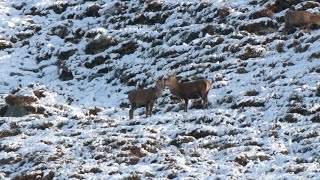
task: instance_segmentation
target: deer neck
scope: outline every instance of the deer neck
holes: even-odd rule
[[[174,94],[178,93],[181,89],[181,83],[177,82],[174,82],[169,85],[168,86],[169,90]]]
[[[158,98],[162,96],[163,85],[157,84],[156,84],[154,88],[155,92],[155,93],[157,97]]]

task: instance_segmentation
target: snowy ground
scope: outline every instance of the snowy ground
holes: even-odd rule
[[[75,1],[28,0],[0,2],[0,109],[6,106],[6,97],[19,95],[37,97],[37,102],[30,105],[37,112],[21,117],[0,117],[0,179],[175,179],[320,179],[320,86],[319,82],[320,64],[320,29],[315,25],[309,35],[298,30],[286,36],[281,33],[284,23],[283,16],[288,8],[306,10],[319,15],[320,4],[315,1],[289,1],[285,3],[278,1],[253,1],[213,0],[196,2],[184,0],[172,1],[149,0],[119,1],[115,0]],[[126,95],[131,89],[153,87],[152,73],[157,77],[165,76],[169,68],[175,69],[181,81],[205,78],[214,81],[209,96],[210,107],[206,110],[199,108],[196,101],[190,104],[188,112],[183,112],[183,104],[171,100],[167,87],[155,107],[153,117],[145,118],[145,108],[137,109],[133,120],[128,120],[129,103]],[[36,91],[43,92],[42,96],[37,96]]]

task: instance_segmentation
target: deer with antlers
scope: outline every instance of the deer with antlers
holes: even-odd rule
[[[183,99],[185,101],[184,108],[184,112],[187,112],[188,103],[189,99],[196,99],[201,98],[203,101],[203,109],[208,108],[208,93],[210,89],[212,82],[209,81],[205,79],[201,79],[189,82],[184,82],[182,83],[178,82],[178,80],[176,76],[177,72],[175,70],[175,73],[171,75],[169,74],[170,68],[167,72],[168,79],[166,79],[165,83],[168,87],[171,93],[179,99]]]
[[[140,106],[145,106],[146,108],[146,116],[147,118],[149,114],[151,118],[152,110],[152,109],[156,100],[162,96],[162,92],[164,87],[164,78],[159,78],[161,79],[156,80],[156,84],[153,88],[145,89],[137,89],[130,91],[128,97],[131,105],[131,109],[129,111],[129,118],[132,119],[133,117],[133,113],[136,108]]]

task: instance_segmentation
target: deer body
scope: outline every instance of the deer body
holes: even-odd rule
[[[128,97],[131,105],[131,109],[129,111],[129,118],[132,119],[133,117],[133,113],[136,108],[140,106],[145,106],[146,108],[146,116],[147,118],[149,114],[151,116],[152,109],[156,100],[162,96],[162,91],[164,87],[164,79],[159,79],[156,84],[155,87],[147,89],[138,89],[130,91]]]
[[[285,23],[284,32],[287,34],[291,27],[294,26],[299,26],[301,30],[302,29],[307,28],[307,31],[309,31],[311,25],[313,24],[320,25],[320,16],[306,11],[298,11],[288,10],[285,15]]]
[[[177,79],[175,75],[173,76],[168,76],[170,77],[166,80],[166,84],[173,95],[180,99],[182,99],[185,101],[184,110],[186,113],[189,99],[196,99],[201,98],[203,101],[203,108],[208,108],[208,98],[207,98],[212,82],[209,81],[204,79],[197,80],[189,82],[180,83]]]

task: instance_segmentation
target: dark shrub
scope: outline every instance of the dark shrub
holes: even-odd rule
[[[102,52],[112,46],[116,45],[117,43],[118,42],[114,39],[110,37],[105,36],[101,36],[98,38],[93,40],[86,45],[85,50],[84,50],[86,54],[96,54]]]

